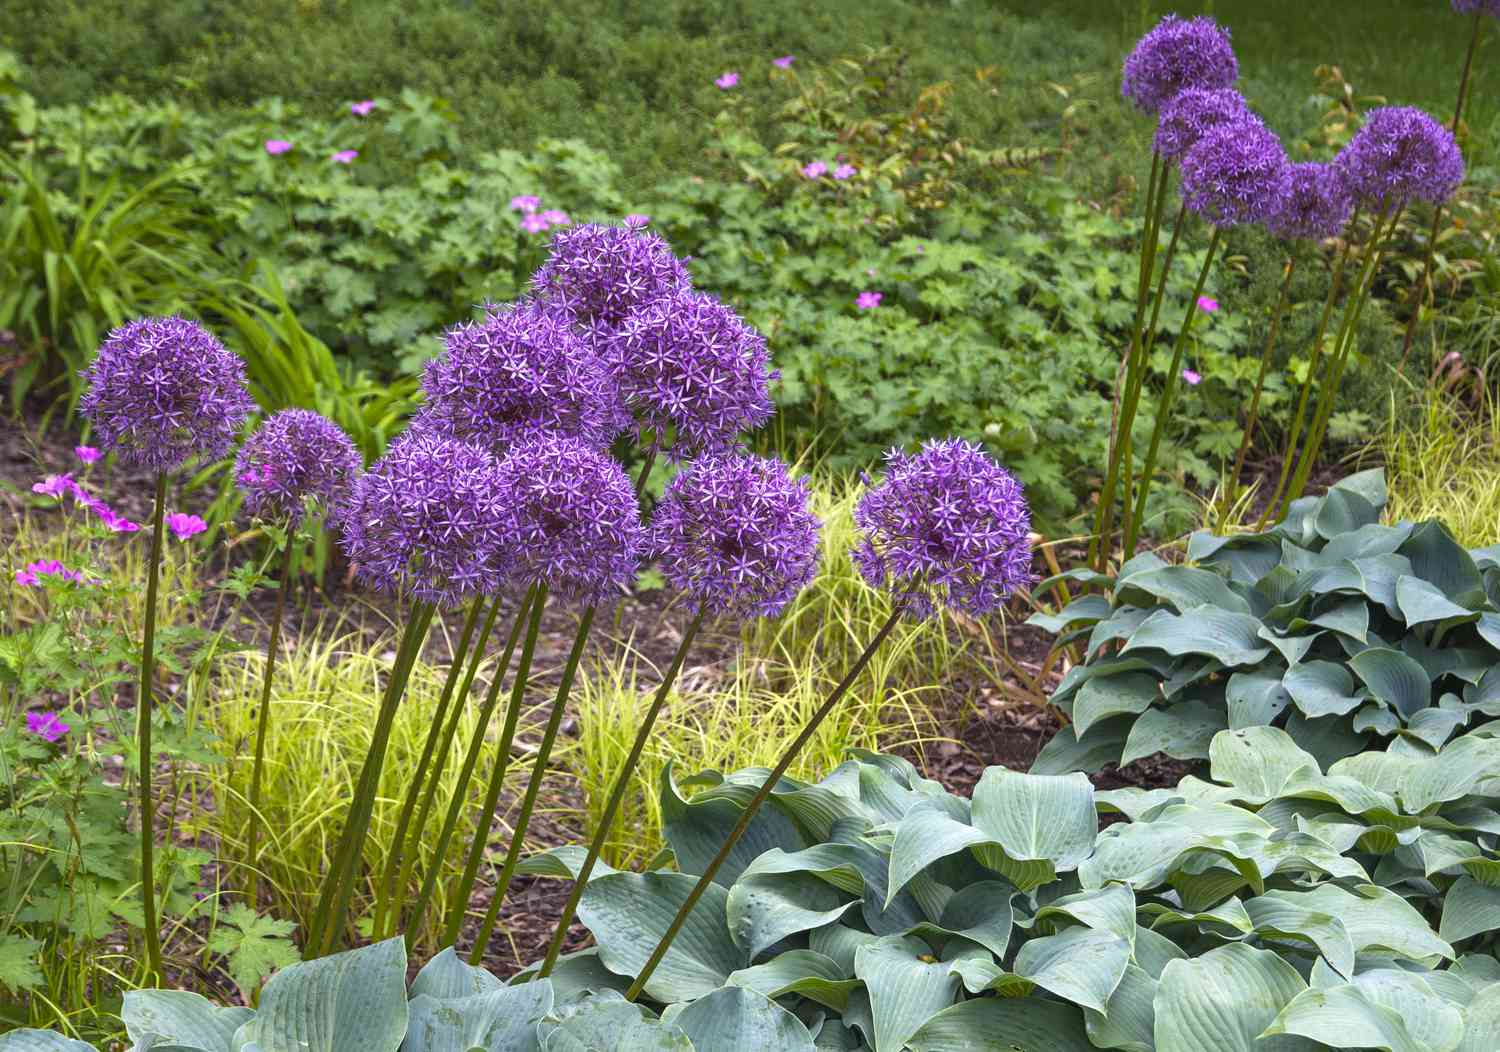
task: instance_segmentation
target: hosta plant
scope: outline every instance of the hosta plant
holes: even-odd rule
[[[947,792],[900,759],[861,753],[815,784],[784,779],[636,1004],[620,995],[765,771],[701,775],[691,798],[667,775],[662,788],[668,842],[677,867],[634,873],[596,867],[579,909],[598,945],[565,957],[546,980],[526,970],[506,984],[444,951],[405,988],[405,951],[399,938],[286,969],[266,984],[258,1009],[216,1009],[197,995],[151,991],[127,995],[123,1015],[133,1041],[224,1052],[298,1050],[317,1052],[424,1052],[429,1049],[588,1050],[1031,1052],[1369,1049],[1480,1052],[1500,1043],[1500,963],[1489,950],[1500,920],[1496,842],[1500,740],[1479,730],[1426,757],[1402,743],[1324,768],[1277,727],[1223,731],[1212,741],[1210,779],[1186,778],[1176,789],[1095,791],[1084,775],[1041,776],[990,767],[968,799]],[[570,878],[584,852],[569,846],[529,859],[527,872]],[[0,1039],[0,1051],[85,1048],[32,1030]]]
[[[1081,644],[1087,660],[1071,669],[1050,699],[1071,721],[1044,749],[1033,769],[1038,773],[1096,769],[1162,752],[1180,760],[1206,760],[1214,734],[1226,728],[1281,725],[1325,765],[1379,742],[1398,741],[1411,755],[1431,755],[1452,738],[1500,714],[1500,547],[1466,551],[1439,522],[1383,524],[1386,488],[1379,470],[1351,475],[1323,496],[1296,500],[1284,522],[1264,532],[1217,536],[1202,531],[1189,538],[1185,562],[1172,565],[1150,552],[1128,561],[1113,578],[1075,571],[1071,576],[1107,586],[1107,593],[1079,597],[1058,613],[1034,615],[1030,622],[1060,633],[1059,643]]]

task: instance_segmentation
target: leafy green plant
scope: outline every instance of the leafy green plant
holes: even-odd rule
[[[1417,753],[1436,751],[1463,728],[1481,726],[1500,710],[1500,552],[1493,548],[1467,551],[1439,521],[1380,523],[1387,496],[1383,473],[1378,469],[1347,477],[1322,497],[1298,499],[1281,525],[1261,533],[1191,535],[1185,564],[1171,565],[1150,552],[1128,561],[1114,578],[1076,572],[1068,576],[1107,586],[1109,595],[1084,595],[1059,612],[1034,615],[1029,622],[1059,634],[1059,645],[1081,642],[1087,659],[1069,671],[1050,699],[1071,721],[1044,749],[1033,771],[1093,770],[1162,752],[1181,760],[1204,760],[1218,731],[1279,723],[1324,764],[1358,752],[1372,741],[1395,738]]]

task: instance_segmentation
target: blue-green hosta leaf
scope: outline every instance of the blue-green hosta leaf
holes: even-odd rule
[[[694,1002],[674,1015],[670,1020],[690,1039],[693,1052],[814,1052],[813,1039],[806,1026],[796,1016],[765,996],[748,988],[731,986],[716,991]]]
[[[1280,673],[1256,672],[1239,672],[1230,676],[1225,689],[1228,726],[1232,729],[1268,725],[1291,703],[1291,697],[1283,684]]]
[[[938,860],[989,840],[985,833],[953,817],[948,807],[937,801],[923,801],[912,808],[900,822],[891,851],[889,867],[889,879],[886,904],[919,873]]]
[[[810,872],[789,872],[757,874],[748,872],[729,891],[725,915],[731,937],[744,952],[747,960],[753,960],[765,950],[789,936],[838,921],[860,902]]]
[[[1142,650],[1158,650],[1174,656],[1194,654],[1210,657],[1226,667],[1256,665],[1271,652],[1257,634],[1261,622],[1248,615],[1201,605],[1177,615],[1161,610],[1145,621],[1121,651],[1122,655]]]
[[[1015,960],[1015,972],[1056,995],[1083,1007],[1104,1011],[1109,998],[1119,984],[1131,957],[1131,943],[1109,931],[1078,926],[1068,928],[1055,935],[1032,939],[1023,944]]]
[[[545,1021],[540,1028],[543,1032],[542,1049],[546,1052],[695,1052],[693,1043],[677,1026],[656,1018],[644,1007],[615,996],[600,995],[560,1009],[556,1025]]]
[[[1418,712],[1411,717],[1402,732],[1421,741],[1435,750],[1440,749],[1456,730],[1467,723],[1468,717],[1466,712],[1454,709],[1430,708]]]
[[[1136,899],[1133,890],[1125,883],[1111,883],[1101,888],[1082,891],[1055,899],[1037,911],[1032,923],[1066,917],[1087,927],[1115,933],[1133,949],[1136,926]]]
[[[1017,890],[1007,883],[996,881],[981,881],[960,889],[949,898],[937,924],[927,923],[917,925],[911,932],[942,948],[950,938],[957,937],[983,946],[1002,959],[1009,944],[1014,919],[1012,899]]]
[[[1240,898],[1230,897],[1210,909],[1195,911],[1175,908],[1161,903],[1151,902],[1142,905],[1141,912],[1151,919],[1151,931],[1175,924],[1191,924],[1202,930],[1215,932],[1229,939],[1234,939],[1250,933],[1254,925]]]
[[[38,1029],[18,1029],[0,1035],[0,1052],[95,1052],[94,1047],[84,1042],[68,1038],[54,1031]]]
[[[1243,535],[1232,537],[1217,537],[1199,530],[1189,537],[1188,559],[1193,562],[1222,569],[1228,572],[1231,580],[1242,585],[1256,585],[1275,570],[1280,560],[1280,547],[1273,539]]]
[[[732,973],[728,980],[728,985],[745,987],[772,998],[798,994],[840,1013],[844,1012],[851,992],[863,984],[852,976],[852,957],[849,969],[844,969],[833,959],[817,951],[797,949],[784,952],[764,963]]]
[[[1310,618],[1294,617],[1287,626],[1290,632],[1305,632],[1311,629],[1325,629],[1348,637],[1361,643],[1368,642],[1369,609],[1365,599],[1358,597],[1351,597],[1335,602],[1320,613]]]
[[[809,933],[809,948],[835,961],[844,975],[851,977],[854,973],[854,960],[859,949],[877,942],[881,937],[872,933],[851,928],[841,924],[833,924]]]
[[[674,873],[637,874],[620,872],[589,882],[580,902],[578,916],[593,934],[599,946],[600,960],[613,972],[623,975],[637,975],[697,881],[692,875]],[[722,986],[730,974],[750,963],[730,937],[726,917],[728,891],[716,883],[708,887],[646,985],[645,994],[660,1002],[692,1000]]]
[[[1286,1005],[1307,988],[1295,968],[1272,952],[1233,942],[1192,959],[1169,962],[1159,978],[1154,1003],[1156,1052],[1315,1052],[1315,1046],[1302,1038],[1260,1038]]]
[[[1463,1037],[1464,1024],[1461,1010],[1438,996],[1417,975],[1386,969],[1361,974],[1354,982],[1332,987],[1306,990],[1286,1006],[1266,1034],[1297,1034],[1335,1047],[1384,1049],[1388,1052],[1453,1052]]]
[[[1099,1048],[1121,1050],[1125,1052],[1155,1052],[1154,1034],[1155,1026],[1154,1000],[1158,984],[1156,979],[1135,963],[1127,964],[1122,980],[1108,999],[1105,1012],[1084,1008],[1087,1034],[1092,1043]]]
[[[1494,613],[1482,613],[1478,619],[1477,632],[1483,640],[1496,650],[1500,650],[1500,614]]]
[[[1055,614],[1035,613],[1030,616],[1025,623],[1042,629],[1053,635],[1060,634],[1072,625],[1093,623],[1109,616],[1112,608],[1108,599],[1099,595],[1087,595],[1076,599]]]
[[[208,1052],[230,1052],[232,1039],[239,1028],[256,1014],[253,1010],[241,1007],[219,1008],[197,993],[175,990],[136,990],[125,993],[121,1018],[132,1041],[138,1044],[153,1034],[159,1044],[172,1044],[200,1048]]]
[[[1432,704],[1431,680],[1420,664],[1405,654],[1389,648],[1377,647],[1363,651],[1349,660],[1349,665],[1375,698],[1392,706],[1405,718]]]
[[[1087,644],[1087,654],[1092,655],[1097,653],[1102,646],[1115,640],[1127,638],[1153,613],[1152,609],[1126,607],[1115,611],[1111,616],[1096,623],[1090,632]]]
[[[1409,523],[1391,526],[1374,523],[1331,539],[1317,555],[1318,563],[1329,565],[1348,560],[1390,554],[1397,551],[1410,535],[1412,527]]]
[[[1403,619],[1409,628],[1438,622],[1449,627],[1460,624],[1471,623],[1478,620],[1479,614],[1455,603],[1435,585],[1415,576],[1403,576],[1397,579],[1396,588],[1397,604]]]
[[[1372,701],[1359,709],[1354,715],[1350,725],[1358,732],[1370,732],[1380,736],[1388,736],[1397,732],[1400,726],[1400,718],[1382,702]]]
[[[1043,747],[1028,772],[1040,775],[1062,775],[1077,771],[1088,772],[1097,771],[1107,764],[1118,762],[1135,717],[1128,715],[1103,720],[1091,726],[1088,734],[1080,740],[1076,733],[1076,727],[1071,724],[1059,728]]]
[[[576,880],[587,857],[587,851],[579,845],[564,845],[536,853],[521,861],[517,868],[517,874]],[[591,870],[590,879],[595,879],[616,871],[601,859],[596,859]]]
[[[1312,647],[1323,633],[1319,632],[1307,635],[1283,635],[1268,625],[1262,625],[1257,634],[1259,638],[1271,644],[1280,654],[1284,662],[1289,666],[1293,666],[1301,662]]]
[[[1338,717],[1308,718],[1297,709],[1288,713],[1284,728],[1301,747],[1313,755],[1325,771],[1338,761],[1358,753],[1366,747],[1368,736],[1354,732],[1347,721]]]
[[[1239,799],[1252,804],[1261,804],[1281,796],[1297,780],[1311,776],[1320,776],[1317,763],[1313,756],[1300,748],[1286,731],[1270,726],[1258,726],[1237,730],[1227,730],[1215,735],[1209,751],[1211,777],[1216,781],[1229,784],[1237,790]]]
[[[372,945],[292,965],[273,975],[262,991],[257,1014],[241,1026],[233,1039],[236,1048],[251,1042],[267,1052],[396,1052],[406,1032],[408,1017],[406,994],[406,954],[403,938],[396,937]]]
[[[1343,664],[1315,659],[1295,666],[1284,674],[1283,683],[1289,695],[1298,708],[1309,717],[1316,718],[1332,715],[1345,715],[1358,707],[1362,699],[1355,694],[1353,678]]]
[[[1023,774],[992,766],[985,771],[973,793],[972,824],[1000,847],[1006,860],[1015,865],[1013,873],[1005,873],[1022,891],[1051,880],[1056,873],[1072,871],[1091,853],[1097,825],[1092,786],[1084,774],[1053,776]]]
[[[1168,674],[1173,663],[1170,658],[1158,653],[1147,652],[1127,657],[1113,655],[1099,658],[1085,664],[1076,665],[1067,672],[1054,691],[1052,697],[1053,704],[1063,704],[1069,702],[1084,683],[1095,678],[1105,677],[1143,670],[1148,670],[1160,676]]]
[[[1410,560],[1413,574],[1435,586],[1446,597],[1466,607],[1480,604],[1485,601],[1483,578],[1472,556],[1456,542],[1444,526],[1435,520],[1418,524],[1399,552]]]
[[[446,947],[427,962],[413,981],[408,992],[409,999],[424,995],[440,1000],[464,997],[500,989],[504,984],[486,969],[469,964],[461,959],[452,947]]]
[[[631,984],[631,979],[611,971],[600,961],[598,946],[591,946],[582,950],[560,956],[547,978],[554,992],[554,1004],[561,1005],[577,1002],[586,996],[609,990],[623,994]],[[539,966],[534,965],[520,972],[510,980],[512,984],[531,982]]]
[[[679,794],[669,763],[661,774],[660,799],[662,811],[662,832],[676,857],[679,873],[700,875],[717,853],[741,815],[745,802],[727,785],[701,794],[689,802]],[[725,888],[730,887],[752,860],[772,848],[796,851],[808,846],[792,821],[777,807],[763,807],[758,812],[715,877],[715,882]]]
[[[1226,713],[1223,708],[1198,701],[1191,701],[1145,711],[1133,724],[1120,760],[1121,766],[1159,752],[1180,760],[1208,758],[1210,744],[1215,734],[1226,729]]]
[[[1398,791],[1405,809],[1411,813],[1420,813],[1433,804],[1457,800],[1483,787],[1486,782],[1500,777],[1500,739],[1482,737],[1471,733],[1453,741],[1435,756],[1414,760],[1407,766],[1398,783]]]
[[[1419,912],[1401,897],[1388,889],[1370,884],[1359,885],[1352,891],[1328,883],[1309,891],[1272,890],[1265,897],[1283,901],[1310,911],[1337,917],[1346,929],[1356,952],[1386,952],[1420,962],[1435,962],[1440,958],[1453,959],[1453,947],[1433,932]]]
[[[1463,1037],[1455,1052],[1487,1052],[1500,1047],[1500,986],[1492,986],[1478,991],[1465,1010],[1465,1028]]]
[[[422,993],[409,1001],[409,1026],[400,1052],[470,1052],[475,1049],[491,1052],[538,1052],[537,1022],[553,1009],[554,991],[547,979],[455,998],[439,999]]]
[[[1122,714],[1140,714],[1162,695],[1156,677],[1142,673],[1128,673],[1121,675],[1092,679],[1085,683],[1076,694],[1073,704],[1073,726],[1076,735],[1081,738],[1086,736],[1090,728],[1105,718]]]
[[[1326,541],[1379,522],[1379,507],[1352,490],[1335,488],[1328,491],[1312,517],[1313,530]]]
[[[1479,934],[1500,929],[1500,887],[1488,886],[1464,875],[1452,885],[1443,897],[1443,906],[1439,929],[1440,937],[1452,944]]]
[[[910,1040],[912,1052],[1095,1052],[1095,1046],[1089,1041],[1079,1011],[1071,1006],[1032,997],[1014,999],[986,997],[966,1001],[945,1010],[932,1018]]]
[[[855,973],[868,989],[874,1025],[874,1052],[899,1052],[928,1020],[954,1002],[960,983],[947,964],[925,959],[928,949],[921,940],[902,936],[888,936],[856,952]]]
[[[1282,898],[1262,896],[1245,901],[1243,907],[1258,935],[1293,939],[1311,943],[1336,971],[1346,977],[1353,975],[1356,951],[1347,929],[1337,917]]]
[[[1185,566],[1174,565],[1130,575],[1117,586],[1116,601],[1139,606],[1152,606],[1151,599],[1162,600],[1181,612],[1204,606],[1245,614],[1250,614],[1250,608],[1245,599],[1231,591],[1223,576],[1212,571]],[[1143,593],[1146,599],[1131,596],[1133,592]]]
[[[1002,997],[1027,997],[1035,988],[1035,983],[1000,966],[987,954],[962,954],[951,962],[951,971],[960,977],[966,990],[975,995],[993,992]]]

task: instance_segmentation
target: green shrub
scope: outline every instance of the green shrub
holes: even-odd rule
[[[1387,488],[1379,469],[1347,477],[1324,496],[1295,501],[1286,520],[1263,533],[1193,534],[1187,545],[1187,565],[1171,565],[1149,552],[1126,563],[1114,578],[1076,572],[1068,576],[1108,585],[1109,595],[1085,595],[1055,614],[1034,614],[1029,622],[1061,634],[1059,644],[1082,642],[1087,661],[1070,670],[1050,699],[1072,721],[1043,749],[1033,771],[1093,770],[1162,752],[1181,760],[1205,760],[1217,732],[1280,723],[1324,765],[1393,737],[1410,755],[1430,755],[1461,729],[1500,714],[1500,548],[1465,551],[1440,522],[1380,524]]]

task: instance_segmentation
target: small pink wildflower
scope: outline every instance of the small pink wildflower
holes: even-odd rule
[[[26,715],[27,731],[53,744],[69,732],[70,726],[62,722],[56,713],[29,711]]]
[[[813,161],[805,165],[801,170],[802,174],[809,179],[817,179],[827,173],[828,169],[827,165],[821,161]]]
[[[372,112],[375,107],[375,101],[370,99],[360,101],[350,104],[350,110],[352,114],[362,117],[367,116]]]
[[[1184,369],[1181,374],[1184,381],[1190,385],[1195,386],[1201,382],[1202,378],[1201,374],[1191,369]]]
[[[868,268],[866,272],[868,277],[873,277],[877,276],[877,269],[872,267]]]
[[[858,310],[870,310],[879,306],[883,298],[883,294],[875,291],[863,291],[857,297],[855,303]]]
[[[651,217],[648,215],[637,213],[632,213],[625,216],[623,221],[626,226],[634,228],[644,227],[650,223]]]
[[[510,210],[523,212],[529,214],[535,212],[540,204],[540,198],[535,195],[519,195],[513,197],[509,203]]]
[[[333,162],[340,164],[348,165],[358,158],[359,154],[358,150],[346,149],[333,154],[331,158]]]
[[[60,498],[69,493],[78,493],[77,483],[72,479],[71,474],[62,475],[49,475],[43,481],[33,484],[32,491],[39,494]]]
[[[42,576],[54,576],[73,583],[84,583],[82,572],[68,570],[59,560],[53,559],[32,561],[24,569],[15,571],[15,579],[18,584],[27,585],[38,585]]]
[[[33,571],[22,569],[18,569],[14,571],[14,579],[17,584],[24,586],[34,586],[40,583],[37,576]]]
[[[206,530],[206,524],[203,519],[197,516],[183,513],[173,513],[165,516],[165,524],[177,540],[185,540],[190,537]]]
[[[1219,307],[1217,300],[1208,296],[1200,296],[1197,300],[1197,305],[1199,309],[1206,313],[1213,313],[1218,311]]]
[[[100,450],[95,447],[84,445],[75,446],[74,452],[76,457],[85,464],[92,464],[101,459],[102,455]]]
[[[791,55],[785,55],[772,60],[773,65],[782,69],[789,69],[795,61],[795,56]]]
[[[834,179],[839,180],[846,180],[857,174],[857,167],[846,163],[840,165],[834,169],[833,174]]]
[[[283,154],[289,151],[293,148],[292,142],[286,140],[274,139],[269,139],[264,142],[264,147],[267,153],[274,156]]]
[[[714,84],[721,90],[727,90],[736,86],[739,81],[739,74],[736,72],[726,72],[719,77],[715,79]]]
[[[537,233],[545,231],[550,227],[547,221],[542,215],[534,213],[528,213],[521,221],[520,226],[523,231],[530,233]]]
[[[566,226],[571,224],[571,218],[565,211],[554,209],[550,209],[541,213],[541,218],[551,225],[556,226]]]

